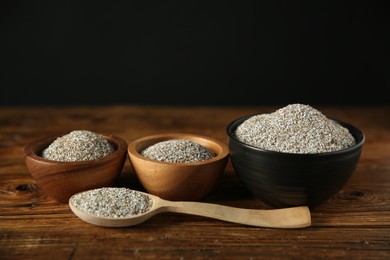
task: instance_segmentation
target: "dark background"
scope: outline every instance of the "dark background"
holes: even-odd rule
[[[379,1],[166,1],[6,1],[0,3],[0,106],[17,105],[132,104],[205,105],[270,105],[300,102],[310,104],[360,105],[389,104],[390,98],[384,93],[389,91],[390,81],[389,28],[389,8]]]

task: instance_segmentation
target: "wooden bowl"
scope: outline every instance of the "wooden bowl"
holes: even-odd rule
[[[227,145],[213,138],[193,134],[171,133],[148,136],[138,139],[132,142],[128,145],[128,153],[129,159],[134,171],[140,182],[148,193],[152,194],[164,199],[177,201],[180,200],[200,200],[210,193],[215,186],[226,166],[229,154]],[[216,156],[207,160],[196,162],[166,162],[150,159],[143,156],[141,152],[148,147],[156,143],[174,139],[184,139],[193,141],[205,147],[214,152]]]
[[[63,136],[61,135],[41,138],[33,141],[25,146],[24,152],[25,154],[25,161],[27,168],[39,187],[43,190],[45,194],[62,203],[68,203],[69,198],[74,194],[83,191],[91,189],[114,185],[121,172],[125,162],[126,158],[127,142],[121,138],[116,136],[100,134],[114,146],[115,150],[112,154],[95,160],[85,161],[67,162],[55,161],[46,159],[41,156],[42,151],[47,147],[58,137]]]

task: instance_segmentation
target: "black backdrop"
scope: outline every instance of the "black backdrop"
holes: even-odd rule
[[[383,2],[371,1],[158,1],[20,1],[2,0],[0,12],[0,106],[15,105],[119,104],[226,105],[267,105],[293,103],[350,105],[348,104],[389,104],[390,99],[384,92],[390,87],[389,24],[389,11]]]

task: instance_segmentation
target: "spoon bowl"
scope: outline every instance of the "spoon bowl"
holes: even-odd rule
[[[155,215],[164,212],[170,212],[187,214],[201,216],[229,222],[245,225],[261,227],[276,228],[303,228],[311,225],[311,216],[308,206],[300,206],[287,208],[273,209],[265,209],[261,210],[240,208],[202,202],[182,201],[171,201],[163,199],[157,196],[142,192],[136,191],[149,197],[152,201],[152,206],[148,211],[127,217],[103,217],[83,211],[78,208],[72,203],[72,199],[76,194],[71,197],[69,201],[69,205],[74,214],[87,223],[105,227],[125,227],[137,225],[146,221]]]

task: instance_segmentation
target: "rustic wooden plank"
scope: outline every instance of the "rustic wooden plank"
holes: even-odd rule
[[[170,213],[163,213],[138,226],[126,228],[101,228],[84,222],[74,216],[67,205],[58,203],[45,195],[30,176],[24,164],[23,155],[23,146],[35,138],[61,131],[81,128],[117,134],[129,141],[145,135],[168,132],[178,132],[206,134],[227,142],[225,128],[230,121],[239,116],[274,111],[275,107],[184,107],[176,109],[171,107],[108,106],[104,107],[30,107],[0,108],[0,255],[5,259],[70,259],[75,258],[124,259],[133,258],[152,259],[205,258],[214,259],[287,258],[300,259],[304,258],[385,259],[390,257],[390,129],[390,107],[321,107],[322,111],[331,117],[350,122],[361,128],[367,137],[361,159],[356,170],[347,185],[331,199],[312,210],[312,227],[295,230],[285,230],[249,227],[201,217]],[[229,163],[223,176],[217,186],[205,201],[230,206],[252,208],[269,208],[265,204],[254,198],[243,186]],[[143,190],[132,171],[127,161],[117,185]]]

